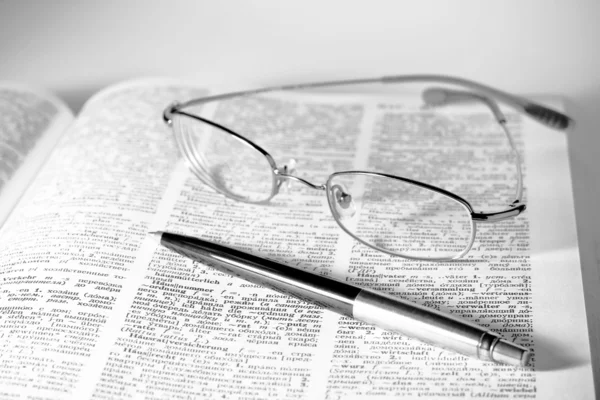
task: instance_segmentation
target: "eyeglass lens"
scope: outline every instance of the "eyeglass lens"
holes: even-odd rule
[[[267,200],[271,197],[275,182],[271,166],[265,156],[245,141],[219,128],[184,115],[177,115],[174,119],[175,129],[179,131],[184,142],[187,146],[187,153],[192,169],[200,179],[222,193],[237,200],[251,202],[259,202]]]
[[[340,173],[332,176],[328,181],[327,190],[328,201],[334,217],[342,228],[352,236],[368,245],[387,252],[408,257],[432,259],[447,259],[460,256],[470,248],[474,237],[474,226],[469,211],[463,204],[452,198],[432,190],[394,178],[372,174],[350,173]]]

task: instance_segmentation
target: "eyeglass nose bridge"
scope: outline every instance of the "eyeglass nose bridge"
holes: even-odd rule
[[[278,180],[277,185],[278,190],[282,187],[283,183],[287,181],[288,183],[287,187],[289,188],[289,184],[293,181],[301,183],[304,185],[316,190],[326,190],[326,184],[317,185],[309,181],[294,175],[296,172],[296,162],[294,159],[290,159],[289,164],[284,166],[282,171],[275,169],[274,172],[277,176]]]
[[[282,172],[276,171],[276,173],[279,178],[278,186],[280,187],[285,180],[289,180],[298,182],[303,184],[304,185],[316,190],[323,190],[323,192],[326,188],[326,184],[324,184],[318,185],[310,182],[302,178]]]

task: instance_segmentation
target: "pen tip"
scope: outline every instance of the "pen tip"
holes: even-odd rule
[[[155,231],[151,232],[148,232],[148,236],[149,234],[156,242],[160,244],[163,232],[159,231]]]
[[[521,366],[525,368],[531,368],[532,366],[531,361],[533,354],[531,351],[528,351],[523,354],[522,362]]]
[[[532,352],[528,349],[522,346],[504,339],[500,339],[493,348],[491,356],[494,361],[499,363],[512,365],[519,367],[531,367],[530,363],[532,356]]]

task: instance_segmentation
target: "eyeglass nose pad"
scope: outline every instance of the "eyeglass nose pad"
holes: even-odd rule
[[[333,201],[334,206],[333,211],[335,217],[340,220],[351,218],[356,214],[356,207],[351,194],[349,194],[345,187],[340,184],[334,184],[331,189],[331,194]]]
[[[295,175],[297,171],[295,167],[296,167],[296,160],[292,158],[291,157],[287,165],[284,165],[283,169],[283,173],[287,175]],[[278,187],[284,191],[285,193],[292,185],[292,180],[283,178],[284,179],[280,179]]]

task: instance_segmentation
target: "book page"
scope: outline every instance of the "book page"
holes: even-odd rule
[[[475,245],[464,261],[438,263],[406,260],[372,250],[345,234],[332,218],[323,192],[293,183],[265,205],[252,205],[225,198],[199,181],[182,162],[171,131],[160,118],[168,102],[195,97],[202,92],[178,84],[139,84],[111,88],[88,103],[0,234],[0,305],[3,309],[0,343],[3,356],[1,393],[23,399],[30,393],[52,399],[175,398],[291,398],[304,399],[451,398],[593,398],[593,386],[564,133],[549,132],[510,112],[510,126],[524,161],[527,212],[515,219],[496,224],[479,225]],[[272,154],[279,166],[295,164],[297,175],[321,185],[335,171],[359,169],[384,172],[437,185],[467,198],[479,210],[490,210],[514,200],[515,171],[501,133],[486,109],[425,110],[415,100],[391,97],[288,94],[240,99],[211,105],[198,111],[247,136]],[[226,275],[168,251],[146,234],[151,230],[167,230],[208,239],[319,274],[389,293],[479,324],[535,351],[532,370],[486,363],[436,348],[399,334],[384,331]],[[554,172],[552,194],[546,184],[549,162]],[[569,321],[557,331],[555,320]],[[551,226],[560,220],[562,230]]]
[[[100,340],[108,335],[112,328],[107,322],[119,317],[124,303],[118,301],[134,282],[136,259],[171,173],[170,166],[177,161],[178,155],[170,133],[161,120],[161,111],[173,98],[188,97],[202,92],[168,85],[157,87],[137,82],[107,89],[88,101],[75,122],[68,129],[0,232],[0,306],[2,310],[0,345],[1,362],[0,367],[0,397],[27,398],[31,396],[55,399],[78,398],[74,391],[80,384],[88,385],[86,368],[99,361],[92,356]]]
[[[14,206],[48,156],[50,152],[62,134],[73,119],[72,113],[61,100],[50,94],[21,85],[7,82],[0,82],[0,228]]]

